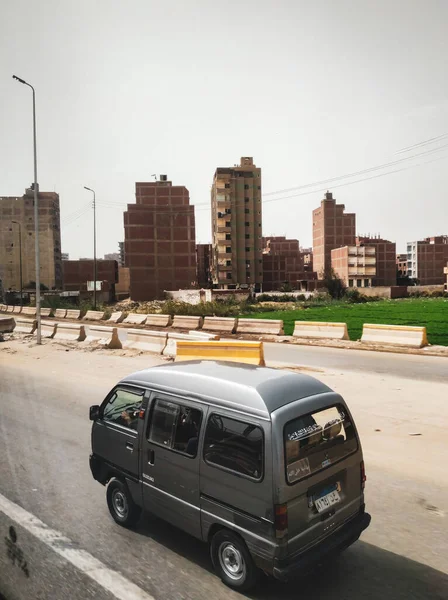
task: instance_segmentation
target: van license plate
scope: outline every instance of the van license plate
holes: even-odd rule
[[[320,513],[324,511],[340,501],[339,491],[335,490],[319,498],[315,499],[315,505],[318,512]]]

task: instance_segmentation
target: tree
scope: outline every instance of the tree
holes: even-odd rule
[[[324,285],[327,290],[329,295],[334,299],[341,299],[344,295],[347,289],[344,283],[340,277],[336,274],[333,268],[331,268],[322,271],[322,277]]]

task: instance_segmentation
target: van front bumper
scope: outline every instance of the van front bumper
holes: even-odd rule
[[[273,573],[274,576],[281,581],[286,581],[295,576],[304,575],[309,572],[320,562],[340,552],[354,543],[365,529],[369,526],[371,519],[369,514],[363,511],[332,534],[308,550],[298,555],[283,560],[275,559]]]

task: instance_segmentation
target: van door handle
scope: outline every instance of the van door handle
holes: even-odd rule
[[[132,452],[133,452],[134,447],[132,443],[130,442],[126,442],[126,449]]]
[[[152,466],[153,464],[154,466],[155,459],[155,455],[154,450],[150,449],[148,449],[147,454],[148,464]]]

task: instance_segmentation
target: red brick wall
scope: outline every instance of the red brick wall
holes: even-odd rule
[[[94,277],[94,261],[93,260],[66,260],[62,261],[63,279],[63,288],[67,291],[87,290],[87,281],[93,281]],[[106,281],[110,285],[115,285],[118,281],[118,263],[114,260],[97,260],[97,281]]]

